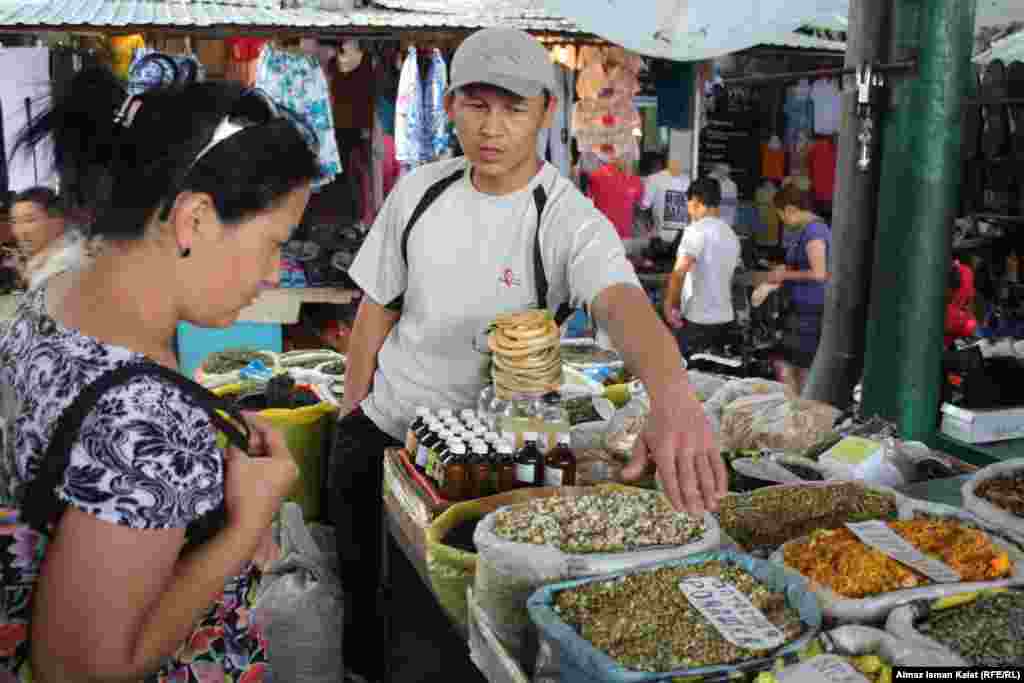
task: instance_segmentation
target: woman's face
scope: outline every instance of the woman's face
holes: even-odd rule
[[[209,327],[228,327],[235,323],[241,311],[256,301],[263,289],[277,287],[279,280],[282,248],[302,219],[311,193],[311,186],[307,184],[286,194],[274,207],[232,226],[219,225],[217,230],[205,231],[193,244],[185,275],[190,280],[182,285],[189,294],[189,303],[183,317],[194,324]]]
[[[13,204],[11,209],[12,231],[19,245],[26,255],[30,257],[37,254],[63,235],[65,226],[63,217],[50,215],[43,206],[31,201],[21,201]]]

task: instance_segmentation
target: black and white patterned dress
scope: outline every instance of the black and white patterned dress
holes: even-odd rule
[[[107,522],[138,529],[184,528],[223,501],[223,459],[209,415],[174,385],[154,376],[140,376],[108,391],[85,420],[70,455],[70,463],[57,494],[66,503]],[[46,313],[46,286],[27,293],[14,318],[0,329],[0,421],[3,436],[0,457],[0,507],[19,509],[27,483],[35,476],[59,417],[85,387],[110,369],[143,360],[142,356],[125,348],[107,344],[60,325]],[[178,655],[154,680],[183,682],[208,680],[213,668],[224,667],[219,681],[263,681],[265,641],[248,617],[258,573],[250,568],[244,575],[228,581],[223,598],[216,603]],[[26,571],[36,575],[39,567],[26,567]]]

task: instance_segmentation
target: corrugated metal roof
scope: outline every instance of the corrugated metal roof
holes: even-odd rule
[[[992,61],[996,60],[1000,60],[1007,64],[1017,61],[1024,61],[1024,31],[1021,31],[993,43],[990,49],[980,54],[975,58],[975,62],[982,64],[987,64]]]
[[[778,47],[804,49],[823,51],[831,51],[845,53],[848,45],[844,42],[833,41],[797,33],[793,33],[769,43],[759,45],[759,47]]]
[[[554,14],[546,9],[544,0],[374,0],[373,4],[386,9],[436,14],[461,15],[478,15],[491,14],[503,17],[519,17],[549,19],[556,18]]]
[[[473,29],[497,25],[510,26],[538,32],[584,33],[570,21],[548,15],[540,16],[518,15],[504,16],[490,12],[483,4],[478,4],[479,11],[458,14],[400,11],[389,9],[370,9],[347,12],[328,11],[310,8],[280,9],[280,4],[271,0],[234,0],[230,3],[185,0],[29,0],[0,0],[0,27],[62,28],[67,27],[213,28],[248,27],[311,29]]]

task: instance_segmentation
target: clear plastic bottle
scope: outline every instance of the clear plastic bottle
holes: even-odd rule
[[[568,416],[561,402],[561,396],[556,392],[551,392],[544,396],[538,407],[540,418],[546,426],[559,426],[568,423]],[[538,447],[545,453],[556,446],[556,432],[543,431],[538,434]]]

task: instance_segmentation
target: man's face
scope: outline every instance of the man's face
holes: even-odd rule
[[[472,164],[478,179],[500,184],[505,180],[509,180],[514,190],[517,183],[528,181],[536,170],[532,165],[536,158],[537,137],[542,128],[551,126],[556,101],[552,97],[550,105],[545,109],[545,95],[525,99],[497,88],[485,86],[469,86],[446,98],[446,109],[450,118],[454,121],[459,140],[465,155]]]
[[[689,198],[687,204],[688,211],[691,221],[698,221],[703,219],[707,214],[707,209],[703,203],[698,199],[694,198]]]

